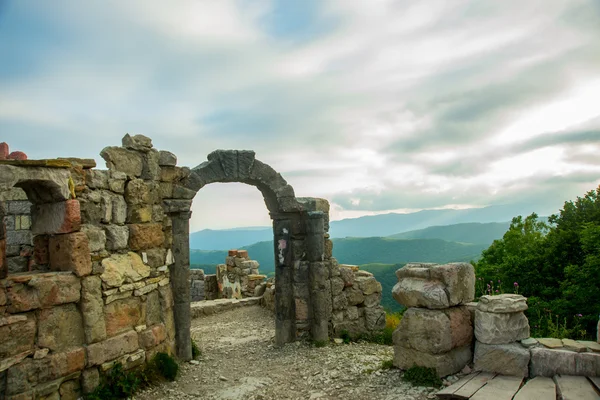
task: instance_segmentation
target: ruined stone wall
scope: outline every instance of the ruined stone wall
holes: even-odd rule
[[[190,269],[190,294],[192,302],[201,301],[205,299],[205,275],[204,270],[200,269]]]
[[[14,273],[30,271],[34,264],[32,259],[33,253],[33,245],[31,231],[31,203],[28,201],[27,196],[23,190],[19,188],[10,188],[12,189],[0,192],[0,202],[3,203],[4,211],[4,222],[6,229],[6,247],[7,265],[8,273]]]
[[[175,155],[153,149],[149,138],[125,136],[122,147],[110,147],[101,151],[109,170],[91,169],[90,160],[34,160],[0,164],[0,192],[19,186],[24,188],[28,198],[14,201],[31,202],[31,229],[33,253],[25,270],[10,268],[9,257],[0,257],[0,270],[8,275],[0,282],[0,398],[74,398],[83,392],[89,392],[98,384],[100,374],[120,361],[126,369],[138,366],[149,360],[159,351],[175,354],[174,300],[171,287],[169,265],[173,264],[171,218],[163,207],[163,199],[173,198],[174,182],[186,175],[186,169],[176,167]],[[12,227],[9,223],[8,231],[0,233],[0,254],[12,254],[8,240]],[[10,207],[6,212],[8,218],[27,214],[10,214]]]

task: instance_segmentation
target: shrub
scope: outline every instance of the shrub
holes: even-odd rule
[[[394,368],[393,361],[393,359],[389,359],[391,360],[386,360],[382,361],[381,365],[381,369],[390,369]]]
[[[417,366],[415,365],[407,370],[404,374],[403,378],[407,381],[416,386],[439,387],[443,384],[435,369]]]
[[[191,339],[192,357],[193,359],[197,359],[201,354],[201,352],[195,341],[192,339]]]
[[[139,376],[139,373],[124,370],[122,364],[117,363],[112,369],[108,371],[100,385],[91,393],[86,396],[86,400],[107,400],[122,399],[130,397],[140,388],[142,382]]]
[[[157,370],[164,378],[170,381],[174,381],[178,373],[179,366],[174,358],[165,353],[160,352],[153,358],[152,363]]]

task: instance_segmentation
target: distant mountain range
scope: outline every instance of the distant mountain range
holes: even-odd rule
[[[330,233],[332,238],[356,237],[383,237],[392,235],[396,238],[433,238],[470,243],[491,243],[490,238],[498,239],[508,228],[508,222],[516,215],[528,215],[533,212],[528,205],[511,205],[491,206],[483,208],[459,210],[426,210],[414,213],[402,214],[393,213],[334,221],[330,225]],[[238,228],[223,230],[211,230],[207,229],[190,234],[190,248],[198,250],[222,250],[239,248],[263,241],[272,240],[272,227],[254,227],[252,228]],[[485,237],[483,241],[477,237],[483,232],[476,227],[476,223],[482,224]],[[470,224],[460,227],[448,228],[442,226],[455,226],[459,224]],[[501,223],[493,226],[486,223]]]

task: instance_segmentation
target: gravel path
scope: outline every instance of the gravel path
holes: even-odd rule
[[[257,306],[249,306],[198,319],[192,320],[192,335],[203,353],[196,364],[185,363],[181,365],[180,374],[176,382],[163,384],[140,393],[135,399],[153,400],[166,399],[220,399],[268,400],[293,399],[349,399],[388,400],[395,399],[422,400],[434,397],[435,390],[413,386],[401,380],[401,373],[395,369],[382,369],[382,362],[393,359],[393,347],[368,343],[331,345],[319,349],[307,343],[293,343],[280,348],[274,348],[274,321],[271,312]]]

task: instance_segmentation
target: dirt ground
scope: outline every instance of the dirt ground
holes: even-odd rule
[[[252,306],[232,310],[208,317],[192,320],[192,335],[203,353],[195,363],[182,363],[179,376],[176,382],[162,384],[140,393],[136,398],[145,400],[174,399],[220,399],[268,400],[293,399],[348,399],[389,400],[396,399],[419,400],[434,398],[435,389],[416,387],[402,380],[400,370],[382,368],[382,362],[391,360],[393,356],[393,347],[368,343],[332,344],[321,348],[305,343],[293,343],[280,348],[274,347],[274,319],[270,312],[258,306]]]

